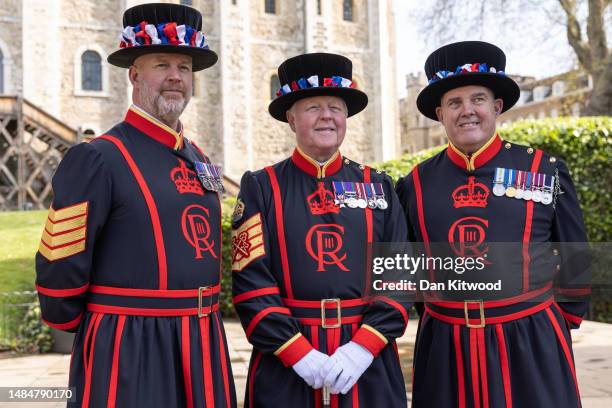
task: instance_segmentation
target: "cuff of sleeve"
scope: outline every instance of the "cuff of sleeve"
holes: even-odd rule
[[[309,352],[314,349],[310,342],[300,333],[298,333],[286,342],[273,353],[281,360],[285,367],[291,367]]]
[[[372,327],[366,324],[362,324],[361,326],[354,335],[352,341],[362,346],[368,350],[375,358],[380,353],[383,348],[387,345],[388,341],[381,333]]]
[[[579,328],[583,319],[582,318],[569,313],[562,310],[562,314],[566,320],[570,323],[571,327],[571,328],[575,329]]]

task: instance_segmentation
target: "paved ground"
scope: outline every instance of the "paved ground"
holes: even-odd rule
[[[577,373],[583,399],[583,408],[612,408],[612,325],[592,322],[584,322],[580,330],[573,332]],[[70,356],[58,354],[17,357],[0,359],[0,386],[64,386],[67,382],[67,374]],[[240,325],[234,321],[228,321],[226,325],[229,348],[239,401],[242,405],[244,393],[250,349]],[[412,347],[415,333],[416,325],[411,323],[405,335],[398,341],[405,377],[411,379],[407,368],[411,366]],[[0,407],[30,407],[34,408],[61,407],[66,405],[59,403],[0,403]]]

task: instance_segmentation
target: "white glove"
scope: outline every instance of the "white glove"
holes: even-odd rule
[[[315,389],[320,389],[323,385],[323,378],[320,374],[320,368],[330,357],[322,353],[315,349],[313,349],[292,366],[294,370],[307,384]]]
[[[352,341],[338,348],[334,354],[325,362],[321,368],[320,376],[324,378],[324,385],[330,388],[330,393],[335,394],[341,393],[345,394],[351,389],[365,371],[371,364],[374,357],[369,351],[362,346]]]

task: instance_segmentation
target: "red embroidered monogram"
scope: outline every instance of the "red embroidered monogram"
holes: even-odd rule
[[[174,183],[179,193],[182,194],[192,193],[200,195],[204,195],[204,191],[196,174],[194,171],[187,168],[185,163],[183,160],[179,160],[179,166],[172,169],[170,173],[170,177]]]
[[[195,259],[202,259],[205,252],[210,252],[213,258],[217,259],[217,256],[214,251],[214,240],[209,242],[210,232],[210,226],[208,222],[209,211],[205,208],[199,205],[190,205],[183,211],[182,218],[182,228],[184,236],[188,243],[195,248],[196,252]]]
[[[347,272],[351,271],[341,262],[347,258],[347,254],[338,255],[338,252],[342,250],[343,242],[342,236],[344,233],[344,227],[337,224],[317,224],[310,228],[306,237],[306,247],[309,254],[313,259],[317,261],[317,272],[326,272],[325,265],[335,265],[342,270]]]
[[[482,257],[488,250],[488,246],[483,244],[486,238],[486,228],[488,228],[488,220],[477,217],[464,217],[454,222],[450,228],[448,234],[448,240],[454,252],[459,256],[463,257],[467,256]]]

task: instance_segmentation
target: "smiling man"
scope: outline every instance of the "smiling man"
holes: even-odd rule
[[[505,55],[497,46],[483,42],[470,41],[447,45],[433,52],[424,65],[430,82],[417,97],[417,106],[421,113],[443,125],[449,140],[448,147],[432,158],[416,166],[411,173],[398,181],[397,191],[405,212],[411,241],[423,242],[426,251],[451,250],[460,258],[486,258],[486,268],[476,275],[456,270],[449,275],[478,282],[500,279],[504,292],[460,293],[425,293],[414,359],[413,407],[580,407],[569,329],[578,328],[588,305],[589,269],[583,258],[575,255],[571,247],[583,248],[586,237],[582,216],[568,169],[562,161],[539,150],[506,142],[496,132],[497,117],[516,103],[520,93],[518,85],[505,74]],[[430,271],[435,281],[443,279]]]
[[[236,407],[236,401],[227,346],[218,307],[221,265],[221,209],[219,197],[221,185],[217,169],[195,145],[185,137],[180,118],[191,97],[193,72],[210,67],[217,61],[217,55],[209,49],[202,31],[202,15],[194,8],[173,4],[144,4],[125,10],[120,48],[107,59],[114,66],[129,69],[133,103],[122,122],[88,143],[80,143],[69,150],[53,178],[54,197],[36,259],[38,289],[43,320],[51,327],[76,332],[68,384],[75,389],[75,401],[68,406],[91,407]]]
[[[320,407],[326,394],[321,389],[324,385],[331,394],[330,402],[333,407],[405,407],[407,402],[404,383],[394,342],[404,331],[407,323],[406,305],[382,297],[372,301],[366,297],[365,284],[368,246],[371,242],[404,240],[406,227],[390,178],[382,173],[342,157],[339,150],[346,134],[347,118],[363,110],[367,104],[366,94],[356,89],[352,81],[352,62],[341,55],[317,53],[297,56],[281,63],[278,72],[282,87],[268,109],[276,120],[288,123],[296,137],[297,146],[290,158],[259,171],[245,173],[233,218],[232,252],[233,300],[249,341],[254,347],[250,364],[245,407]]]

